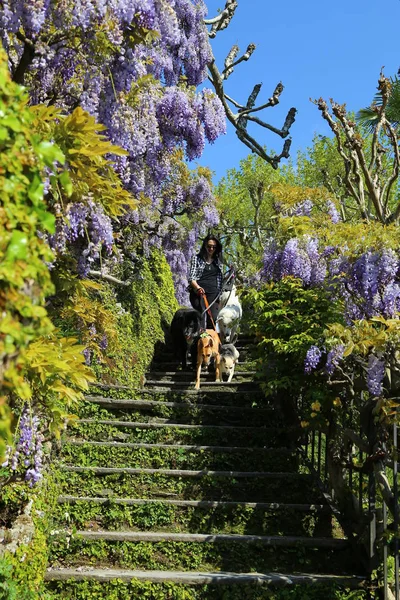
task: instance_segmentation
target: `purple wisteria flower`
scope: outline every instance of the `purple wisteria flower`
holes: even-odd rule
[[[294,206],[290,212],[291,215],[298,216],[303,216],[310,217],[313,206],[314,206],[312,201],[309,199],[307,199],[303,201],[298,203]]]
[[[321,350],[316,345],[312,345],[307,351],[305,360],[304,361],[304,372],[309,375],[318,365],[320,361],[322,354]]]
[[[368,389],[371,395],[375,397],[381,395],[383,390],[383,381],[385,370],[385,361],[378,359],[375,355],[371,354],[368,361],[367,384]]]
[[[301,279],[304,284],[309,284],[311,277],[311,262],[305,250],[301,247],[298,238],[291,238],[286,244],[283,250],[281,258],[281,277],[288,276],[292,276]]]
[[[343,358],[345,347],[342,343],[335,346],[328,352],[326,361],[325,370],[330,376],[339,364]]]
[[[12,471],[16,471],[20,469],[25,472],[25,479],[32,488],[42,477],[43,459],[43,451],[42,444],[44,439],[40,429],[39,418],[33,414],[29,406],[25,405],[22,411],[17,432],[16,444],[14,450],[10,447],[7,448],[6,460],[2,466],[9,467]]]
[[[340,222],[341,221],[341,217],[335,205],[332,200],[328,200],[327,203],[327,210],[332,222],[332,223],[336,224]]]

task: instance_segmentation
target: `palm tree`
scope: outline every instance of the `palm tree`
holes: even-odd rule
[[[362,109],[356,114],[356,120],[365,131],[369,133],[373,133],[379,118],[379,109],[382,105],[383,101],[382,91],[377,92],[370,106]],[[396,76],[390,79],[391,88],[386,108],[386,117],[393,127],[396,128],[400,125],[400,80],[398,76],[400,75],[400,68]]]

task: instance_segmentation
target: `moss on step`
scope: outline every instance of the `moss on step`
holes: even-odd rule
[[[79,529],[97,528],[115,530],[147,530],[217,534],[222,533],[265,535],[283,535],[329,537],[337,530],[333,523],[331,515],[300,512],[292,509],[284,509],[267,510],[263,508],[243,507],[183,507],[154,502],[130,506],[117,504],[111,500],[104,504],[97,504],[84,501],[60,504],[54,517],[59,524],[68,526],[71,521]]]
[[[196,444],[202,445],[257,446],[267,446],[271,447],[282,446],[287,442],[287,434],[284,429],[280,430],[276,429],[272,430],[264,427],[250,429],[240,428],[210,428],[199,426],[186,429],[175,427],[171,424],[153,428],[130,427],[122,424],[106,424],[94,420],[89,423],[80,423],[69,429],[69,436],[90,439],[94,441],[108,441],[112,440],[128,442],[167,443]]]
[[[348,600],[351,596],[351,600],[368,600],[367,592],[362,590],[356,592],[330,584],[318,585],[292,585],[279,589],[275,589],[268,586],[240,585],[228,585],[214,586],[210,585],[195,587],[172,583],[156,584],[132,580],[129,584],[118,582],[99,583],[95,582],[59,582],[51,584],[49,588],[53,590],[54,598],[68,600],[119,600],[131,600],[135,599],[152,600],[322,600]]]
[[[59,475],[60,481],[64,483],[62,493],[85,496],[102,496],[149,498],[201,499],[264,502],[287,502],[289,497],[292,503],[308,503],[312,497],[313,502],[323,503],[322,497],[310,478],[286,481],[284,477],[275,479],[253,478],[216,477],[207,475],[200,478],[188,478],[158,474],[145,474],[129,475],[125,473],[106,475],[96,475],[92,472],[79,473],[63,471]],[[288,492],[290,488],[290,497]]]
[[[76,445],[65,443],[62,449],[62,463],[71,465],[94,466],[134,467],[151,468],[191,469],[236,470],[287,471],[296,471],[298,461],[295,454],[280,453],[279,450],[275,452],[259,452],[255,449],[246,451],[227,453],[207,451],[186,450],[177,448],[156,448],[104,447],[87,444]]]
[[[270,572],[291,573],[315,573],[317,563],[319,572],[327,572],[331,574],[353,575],[358,572],[358,565],[354,559],[354,554],[349,548],[338,551],[299,547],[288,548],[269,546],[258,543],[219,542],[209,543],[181,542],[134,542],[86,541],[73,536],[55,538],[52,545],[52,559],[54,566],[89,566],[97,568],[107,567],[143,570],[209,571],[252,572],[266,573]]]

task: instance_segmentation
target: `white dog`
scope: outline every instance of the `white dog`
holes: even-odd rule
[[[223,291],[222,292],[219,299],[219,308],[220,310],[229,302],[230,304],[230,297],[234,298],[236,297],[238,302],[238,300],[236,290],[237,290],[236,286],[233,284],[231,288]]]
[[[238,362],[239,357],[239,353],[233,344],[222,344],[220,351],[220,366],[221,374],[226,373],[228,376],[227,382],[230,383],[234,374],[235,366]]]
[[[239,323],[242,316],[242,306],[234,288],[230,293],[229,298],[226,305],[218,311],[216,322],[217,330],[219,332],[222,344],[231,343],[235,343],[238,336]],[[224,294],[228,294],[228,292],[224,292]]]

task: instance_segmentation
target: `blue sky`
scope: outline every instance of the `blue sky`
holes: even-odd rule
[[[373,1],[369,0],[338,0],[329,3],[313,0],[283,0],[276,2],[265,0],[238,0],[239,6],[229,27],[219,33],[212,43],[218,66],[222,70],[225,57],[233,44],[237,43],[243,53],[253,41],[257,47],[250,60],[239,65],[226,83],[226,92],[241,103],[245,103],[255,83],[263,82],[263,86],[258,98],[263,103],[267,101],[279,80],[285,87],[279,106],[262,111],[263,119],[275,126],[281,127],[289,108],[293,106],[298,110],[296,120],[291,129],[292,144],[291,155],[294,159],[297,151],[311,145],[314,134],[331,135],[317,108],[309,99],[322,97],[328,101],[332,98],[339,103],[346,103],[348,110],[355,110],[368,105],[374,96],[381,67],[387,76],[395,75],[400,65],[399,25],[400,21],[400,0]],[[208,166],[215,172],[214,181],[218,181],[229,168],[236,168],[249,151],[237,138],[229,123],[227,135],[220,138],[212,145],[208,145],[198,164]],[[283,143],[280,137],[252,126],[251,131],[263,145],[280,153]],[[216,16],[218,8],[224,8],[225,0],[206,0],[210,16]]]

